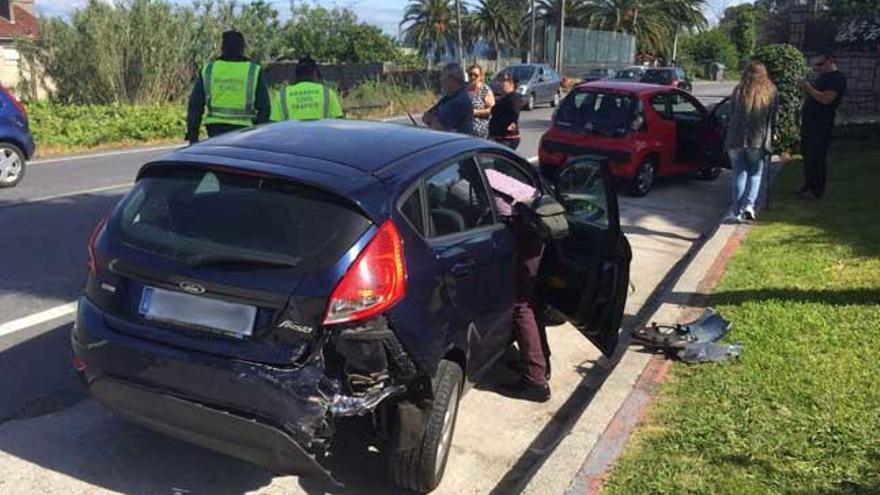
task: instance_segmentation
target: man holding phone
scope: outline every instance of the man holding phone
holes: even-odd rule
[[[807,198],[811,196],[817,199],[821,198],[825,192],[827,169],[827,155],[831,140],[836,112],[847,90],[847,80],[843,73],[839,71],[832,53],[822,53],[815,58],[813,66],[818,75],[814,84],[802,79],[798,84],[805,97],[802,112],[801,142],[805,177],[804,187],[799,191],[800,197]]]

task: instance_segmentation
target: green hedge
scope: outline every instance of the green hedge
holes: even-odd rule
[[[809,70],[804,56],[796,47],[786,44],[766,45],[755,52],[755,58],[760,60],[767,66],[771,80],[775,83],[779,91],[780,107],[777,123],[778,127],[777,131],[780,141],[777,146],[780,151],[791,151],[797,148],[800,140],[800,111],[803,101],[803,97],[797,86],[797,82],[808,74]]]
[[[121,105],[63,105],[44,102],[28,104],[28,110],[32,132],[39,147],[49,147],[56,146],[76,148],[81,147],[85,148],[109,145],[120,142],[161,140],[178,138],[182,140],[185,133],[185,109],[183,105],[166,104],[143,106]]]

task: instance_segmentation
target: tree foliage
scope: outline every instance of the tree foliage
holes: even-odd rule
[[[411,0],[405,9],[403,19],[400,24],[403,29],[404,42],[417,48],[419,52],[429,58],[434,64],[439,63],[446,54],[453,53],[456,45],[457,16],[454,0]],[[466,6],[462,0],[460,7],[462,20],[467,14]]]
[[[793,150],[799,142],[800,118],[800,109],[803,102],[803,97],[796,83],[810,72],[803,54],[796,47],[787,44],[765,45],[756,51],[755,57],[763,62],[767,67],[771,79],[777,87],[779,95],[780,109],[777,118],[777,133],[780,139],[779,145],[782,150]]]
[[[741,65],[747,63],[757,50],[759,26],[765,17],[763,11],[752,4],[746,3],[731,7],[725,10],[719,26],[729,37],[735,46],[738,53]]]
[[[518,7],[522,4],[513,0],[478,0],[473,13],[468,17],[473,26],[473,34],[490,42],[496,60],[500,57],[502,44],[515,45],[519,40],[522,27],[521,19],[523,14]]]
[[[681,57],[694,63],[700,68],[713,61],[721,62],[729,69],[735,69],[738,64],[737,49],[733,43],[721,29],[713,29],[684,37],[681,41]]]
[[[52,97],[59,102],[80,104],[155,103],[179,100],[187,93],[200,66],[218,54],[222,31],[232,28],[242,31],[247,41],[247,54],[256,62],[265,63],[286,57],[295,58],[308,54],[322,62],[394,61],[399,56],[396,42],[377,28],[360,22],[350,9],[296,6],[289,21],[282,22],[278,11],[267,0],[258,0],[241,5],[232,0],[197,0],[190,6],[179,5],[169,0],[123,0],[114,4],[99,0],[90,0],[84,7],[76,10],[68,20],[54,17],[40,19],[41,37],[35,42],[21,39],[19,45],[29,67],[38,68],[37,78],[51,80],[55,88]]]

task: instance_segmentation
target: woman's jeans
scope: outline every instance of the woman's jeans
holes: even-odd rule
[[[732,168],[732,201],[730,213],[737,216],[741,215],[746,208],[755,206],[760,190],[765,154],[764,150],[759,148],[743,148],[745,149],[730,150],[729,155]]]

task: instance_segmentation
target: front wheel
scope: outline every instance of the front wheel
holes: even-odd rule
[[[0,188],[10,188],[15,186],[23,180],[26,170],[26,160],[23,152],[16,146],[10,143],[0,142]]]
[[[395,453],[390,456],[390,467],[393,480],[400,487],[420,493],[430,492],[438,486],[444,474],[452,441],[464,376],[461,367],[452,361],[442,360],[438,366],[437,372],[433,381],[434,399],[427,414],[427,420],[420,440],[416,441],[416,446],[411,449]]]
[[[655,161],[651,158],[646,158],[641,164],[636,172],[635,176],[631,181],[629,189],[631,195],[638,197],[642,197],[646,195],[652,187],[656,177],[656,166]]]

